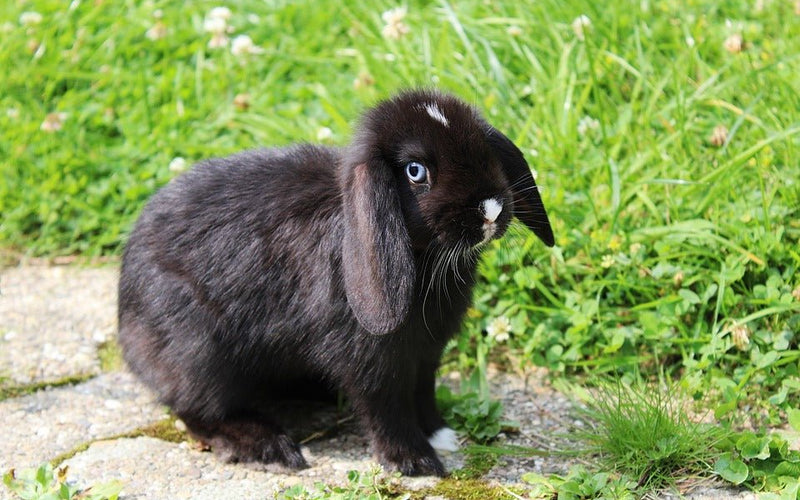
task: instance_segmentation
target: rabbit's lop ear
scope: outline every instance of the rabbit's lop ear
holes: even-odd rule
[[[343,197],[344,231],[342,247],[342,264],[345,289],[348,302],[358,321],[365,329],[374,334],[387,334],[399,328],[407,316],[412,300],[416,275],[410,240],[401,208],[395,180],[389,167],[378,159],[353,166],[347,170],[342,180]]]
[[[501,163],[502,168],[507,178],[513,195],[514,205],[514,215],[528,227],[548,246],[554,246],[554,235],[544,206],[529,166],[525,160],[521,151],[503,134],[493,127],[489,126],[487,133],[487,139]]]

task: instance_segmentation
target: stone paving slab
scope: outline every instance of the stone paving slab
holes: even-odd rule
[[[0,270],[0,374],[14,384],[46,381],[77,374],[94,373],[99,375],[81,384],[48,389],[0,402],[0,474],[12,467],[20,469],[35,467],[64,453],[77,452],[64,463],[69,466],[68,478],[82,488],[116,478],[125,482],[122,500],[177,498],[208,499],[273,498],[274,492],[295,484],[311,485],[318,481],[333,484],[345,484],[348,470],[368,471],[373,466],[368,443],[357,423],[333,407],[296,408],[297,418],[290,417],[297,429],[287,429],[304,442],[302,450],[311,467],[295,474],[275,467],[223,463],[211,453],[201,451],[189,443],[173,443],[150,437],[118,437],[166,418],[165,411],[133,376],[125,371],[100,374],[96,346],[114,336],[117,270],[113,267],[85,269],[73,267],[24,267]],[[491,394],[503,401],[506,419],[519,421],[521,431],[503,436],[499,443],[546,449],[554,447],[554,437],[581,423],[572,417],[570,400],[549,386],[545,374],[535,370],[520,374],[494,373],[491,378]],[[514,485],[524,472],[565,473],[569,463],[559,456],[533,457],[504,457],[484,478],[494,484]],[[756,497],[747,491],[707,488],[688,496],[697,500],[724,499],[748,500]],[[432,486],[437,478],[402,478],[405,488],[416,489]],[[464,465],[465,453],[457,452],[441,456],[450,471]],[[0,499],[10,498],[10,493],[0,484]]]
[[[28,384],[34,382],[49,381],[79,374],[96,374],[100,372],[96,351],[98,345],[116,336],[116,289],[118,274],[116,267],[85,268],[61,266],[27,266],[0,269],[0,384]]]
[[[46,461],[73,450],[80,445],[94,440],[122,434],[155,422],[167,416],[164,408],[156,404],[151,394],[128,373],[120,372],[101,375],[87,382],[78,385],[44,390],[29,395],[0,402],[0,425],[3,444],[0,454],[0,472],[13,467],[19,469],[35,467]]]

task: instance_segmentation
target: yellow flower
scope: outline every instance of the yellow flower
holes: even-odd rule
[[[622,245],[622,240],[620,236],[618,235],[613,235],[610,239],[608,245],[608,249],[614,252],[619,251]]]

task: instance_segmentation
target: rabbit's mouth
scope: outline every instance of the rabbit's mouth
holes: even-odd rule
[[[483,200],[480,204],[480,211],[483,217],[483,222],[481,228],[483,235],[483,239],[475,246],[481,246],[492,239],[497,234],[498,228],[497,221],[503,210],[503,202],[502,198],[492,197]]]

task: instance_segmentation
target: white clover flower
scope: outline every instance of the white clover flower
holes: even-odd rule
[[[213,34],[211,40],[209,40],[208,47],[211,49],[215,49],[227,47],[229,41],[228,37],[224,34]]]
[[[186,161],[183,157],[178,156],[178,157],[173,158],[170,162],[168,167],[169,171],[174,173],[178,173],[182,172],[186,170],[188,165]]]
[[[212,49],[227,47],[229,40],[227,34],[229,30],[224,10],[217,11],[217,9],[228,9],[223,7],[213,9],[209,15],[204,21],[203,27],[205,31],[211,33],[212,37],[207,46]]]
[[[591,21],[589,17],[585,15],[581,15],[572,21],[571,26],[578,40],[583,41],[585,38],[585,33],[591,26]]]
[[[46,116],[40,127],[41,130],[47,132],[55,132],[61,130],[63,127],[63,123],[66,119],[68,115],[62,112],[54,112],[46,115]]]
[[[375,84],[375,80],[369,73],[365,71],[361,71],[358,75],[353,81],[353,85],[356,90],[368,87]]]
[[[209,17],[204,20],[203,28],[207,32],[214,34],[225,34],[227,31],[227,23],[224,19],[220,18]]]
[[[246,35],[239,35],[233,39],[231,50],[233,54],[238,57],[255,54],[259,54],[264,52],[264,49],[255,45],[250,37]]]
[[[588,131],[598,129],[600,125],[599,121],[587,115],[587,116],[582,117],[577,126],[577,131],[580,136],[585,136]]]
[[[318,141],[323,142],[321,141],[326,141],[332,139],[333,135],[333,133],[331,129],[327,127],[322,127],[318,129],[316,136]]]
[[[167,34],[167,27],[165,23],[159,20],[157,20],[152,27],[147,30],[145,34],[146,38],[150,40],[154,41],[165,38]]]
[[[239,93],[234,97],[233,102],[235,108],[241,111],[244,111],[250,108],[251,102],[251,98],[250,94],[246,93]]]
[[[728,139],[728,135],[729,131],[724,125],[717,125],[713,130],[709,140],[713,146],[720,147],[724,145]]]
[[[224,6],[219,6],[221,7],[216,7],[211,9],[207,17],[210,19],[219,19],[224,21],[228,21],[232,17],[232,13],[229,8]]]
[[[29,27],[37,25],[41,23],[44,17],[39,13],[34,11],[26,11],[21,14],[19,20],[20,24],[24,26]]]
[[[386,24],[382,31],[383,37],[394,39],[400,39],[410,31],[408,27],[403,21],[408,10],[404,7],[399,7],[384,12],[381,17]]]
[[[504,315],[496,318],[488,325],[486,329],[488,336],[497,342],[500,343],[507,341],[510,337],[511,329],[510,321]]]
[[[750,343],[750,332],[749,328],[745,325],[738,324],[733,327],[731,331],[731,338],[734,345],[738,349],[742,351],[747,350]]]
[[[731,35],[725,40],[723,45],[726,50],[731,53],[736,54],[742,52],[745,48],[745,43],[743,38],[741,34],[736,33]]]
[[[611,254],[608,254],[604,255],[601,261],[601,267],[607,269],[611,267],[615,264],[616,260],[614,256]]]
[[[20,113],[18,108],[10,107],[12,108],[7,108],[6,113],[7,117],[11,119],[15,119],[19,117]]]
[[[685,41],[686,45],[690,48],[692,48],[694,47],[696,43],[695,39],[691,36],[687,36],[685,37]]]

